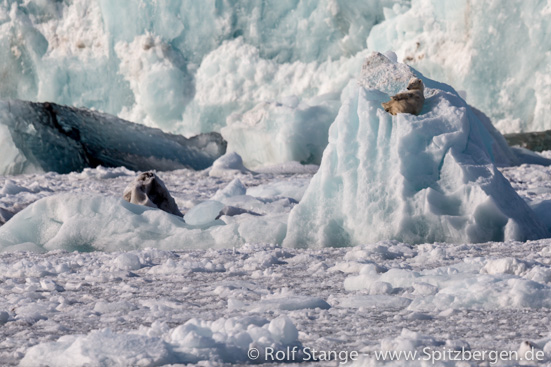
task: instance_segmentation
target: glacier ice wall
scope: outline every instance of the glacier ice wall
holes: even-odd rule
[[[496,167],[495,140],[468,105],[450,86],[430,80],[403,64],[398,64],[380,54],[374,53],[365,62],[360,86],[350,92],[329,132],[329,144],[324,152],[320,169],[313,178],[302,200],[290,213],[284,246],[303,247],[343,246],[374,242],[384,239],[394,239],[410,243],[437,242],[479,242],[535,239],[547,236],[547,232],[534,213],[518,195]],[[392,94],[405,87],[412,74],[419,77],[424,81],[426,100],[420,116],[400,114],[394,117],[385,112],[380,105]]]
[[[410,9],[395,7],[396,12],[389,9],[385,12],[386,20],[373,28],[368,39],[368,49],[384,52],[390,49],[396,51],[401,59],[432,78],[444,81],[467,92],[467,101],[490,116],[498,129],[503,132],[533,131],[551,129],[551,50],[551,4],[546,0],[476,0],[412,0]]]
[[[413,65],[425,74],[466,91],[469,103],[486,113],[502,132],[550,129],[548,121],[551,114],[550,24],[551,8],[545,0],[468,1],[404,0],[302,0],[268,2],[260,0],[175,1],[43,0],[3,0],[0,4],[0,99],[14,98],[96,109],[132,121],[176,133],[191,135],[203,132],[222,131],[233,150],[239,153],[249,167],[291,160],[319,163],[330,119],[336,114],[339,95],[357,73],[369,50],[396,50],[400,58]],[[275,130],[277,135],[259,144],[250,140],[272,135]],[[14,166],[22,164],[11,150],[4,157],[12,156]],[[309,139],[306,148],[297,145],[306,135]]]
[[[323,65],[342,64],[365,48],[365,41],[372,26],[383,19],[383,7],[392,5],[396,0],[347,1],[341,0],[291,0],[268,2],[260,0],[180,1],[146,1],[74,0],[54,1],[32,0],[4,0],[0,5],[0,73],[3,77],[0,93],[0,99],[15,98],[36,101],[48,101],[66,105],[93,108],[127,119],[173,132],[195,133],[217,131],[225,124],[225,118],[232,112],[243,112],[257,104],[284,94],[314,95],[337,91],[348,74],[323,75]]]
[[[21,101],[0,101],[0,142],[2,142],[0,158],[0,175],[50,171],[66,173],[100,165],[107,167],[123,166],[133,170],[172,170],[182,168],[204,169],[208,167],[219,157],[225,153],[226,143],[218,133],[201,134],[188,139],[182,136],[164,133],[160,130],[128,122],[109,115],[88,110],[62,106],[51,103],[37,103]]]

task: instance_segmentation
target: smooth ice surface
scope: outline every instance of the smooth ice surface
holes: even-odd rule
[[[4,208],[6,219],[13,214],[19,213],[0,228],[0,247],[6,251],[26,250],[37,251],[60,249],[83,251],[99,250],[110,251],[122,249],[153,247],[172,248],[239,247],[246,243],[281,243],[286,233],[287,214],[303,193],[311,175],[307,173],[284,174],[280,173],[241,174],[239,179],[229,181],[232,175],[225,175],[221,178],[208,176],[208,171],[179,171],[159,173],[178,206],[186,215],[186,224],[180,218],[151,207],[134,205],[120,199],[122,191],[134,180],[136,173],[123,168],[109,169],[100,167],[66,175],[48,173],[42,176],[30,175],[16,176],[12,179],[2,178],[0,194],[0,208]],[[258,187],[257,193],[247,193],[247,187]],[[282,182],[268,183],[276,177],[280,177]],[[279,187],[275,192],[270,186]]]
[[[202,134],[189,139],[182,136],[163,133],[162,131],[131,123],[109,115],[88,110],[68,107],[47,103],[36,103],[21,101],[0,101],[0,139],[2,143],[0,163],[0,174],[17,174],[33,172],[55,171],[61,173],[66,173],[100,165],[115,167],[122,166],[136,170],[171,170],[187,167],[197,169],[206,169],[219,157],[225,153],[226,144],[218,133]]]
[[[330,130],[329,144],[324,153],[320,169],[312,180],[302,200],[290,213],[288,231],[283,246],[300,247],[348,246],[386,239],[397,239],[411,243],[434,242],[479,242],[535,239],[547,237],[549,233],[526,203],[522,200],[496,167],[495,139],[466,103],[451,87],[428,79],[403,64],[397,64],[381,54],[373,53],[365,62],[359,87],[351,90]],[[393,117],[382,109],[381,103],[389,99],[388,94],[405,87],[402,82],[407,80],[415,73],[425,84],[426,99],[421,115],[399,114]]]
[[[178,217],[154,208],[132,204],[116,197],[85,194],[63,194],[42,199],[34,203],[16,215],[0,228],[0,249],[4,251],[20,250],[23,244],[34,251],[64,249],[70,251],[88,251],[95,250],[110,251],[151,247],[164,248],[214,248],[239,246],[250,241],[255,242],[281,243],[286,231],[286,214],[276,212],[266,217],[244,214],[233,217],[222,217],[221,220],[215,221],[225,204],[215,201],[207,201],[191,209],[185,217],[185,222]],[[258,209],[271,207],[249,197],[256,204]],[[206,226],[211,228],[203,229],[194,227]],[[291,205],[288,201],[281,205]]]
[[[219,215],[224,206],[221,202],[214,200],[208,200],[190,209],[185,215],[184,219],[187,224],[194,226],[201,226],[209,223],[214,221]]]
[[[547,0],[466,1],[446,0],[411,0],[411,7],[395,7],[385,10],[385,20],[373,28],[367,40],[368,49],[384,52],[390,49],[396,51],[399,58],[432,78],[444,81],[466,92],[468,102],[488,114],[498,129],[504,132],[550,130],[551,68],[551,6]]]

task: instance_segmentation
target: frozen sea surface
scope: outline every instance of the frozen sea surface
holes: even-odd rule
[[[127,251],[78,253],[58,250],[41,254],[20,252],[0,254],[0,357],[5,365],[38,365],[46,361],[53,366],[89,364],[93,366],[132,365],[149,366],[184,363],[211,365],[238,365],[248,362],[247,351],[251,348],[282,350],[295,347],[324,351],[358,351],[362,356],[354,365],[386,365],[374,360],[373,352],[384,350],[432,350],[453,349],[518,351],[527,340],[549,355],[551,351],[549,313],[551,306],[551,240],[540,241],[473,244],[426,244],[416,245],[387,241],[344,249],[289,249],[269,244],[248,244],[234,249],[176,250],[147,249]],[[0,207],[15,211],[40,198],[66,191],[118,196],[137,173],[128,170],[97,168],[69,174],[26,175],[0,179]],[[231,182],[232,177],[211,177],[205,172],[181,170],[159,173],[184,213],[198,202],[209,199]],[[293,167],[273,167],[270,172],[240,175],[239,179],[248,192],[258,197],[291,196],[299,199],[313,173]],[[551,199],[551,167],[523,165],[501,170],[522,198],[530,202],[545,202]],[[475,361],[464,363],[448,361],[446,365],[486,365]],[[336,361],[321,361],[315,365],[336,366]],[[513,367],[519,362],[499,362]],[[402,361],[397,365],[413,365]]]

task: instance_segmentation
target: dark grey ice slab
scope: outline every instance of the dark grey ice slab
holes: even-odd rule
[[[183,136],[165,133],[160,130],[129,122],[107,114],[86,109],[63,106],[52,103],[38,103],[16,100],[11,101],[0,101],[0,123],[8,127],[15,145],[31,163],[47,171],[66,173],[100,165],[107,167],[123,166],[135,171],[156,170],[173,170],[183,168],[199,170],[207,168],[219,157],[225,153],[227,144],[219,133],[202,134],[188,139]]]

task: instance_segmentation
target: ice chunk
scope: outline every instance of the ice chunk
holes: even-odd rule
[[[226,270],[222,264],[217,264],[212,262],[208,260],[202,259],[199,261],[180,261],[178,262],[172,259],[167,259],[163,264],[152,267],[148,272],[151,274],[187,274],[191,272],[225,272]]]
[[[50,366],[80,366],[84,364],[94,366],[113,365],[136,366],[157,366],[171,364],[197,364],[202,361],[213,363],[243,364],[252,361],[247,352],[253,347],[263,352],[255,357],[255,362],[265,362],[270,360],[263,354],[267,347],[275,352],[284,351],[288,348],[298,348],[302,346],[298,339],[298,331],[290,319],[283,315],[270,321],[261,318],[249,317],[232,318],[207,321],[194,318],[170,330],[165,324],[155,323],[150,327],[142,327],[138,330],[116,333],[108,329],[92,331],[85,335],[66,335],[53,342],[45,342],[29,348],[20,363],[21,366],[36,366],[47,360]]]
[[[543,238],[549,235],[534,213],[515,191],[495,166],[494,139],[472,110],[449,86],[427,79],[414,70],[405,69],[401,66],[393,67],[392,61],[375,52],[365,64],[389,64],[381,69],[397,74],[389,76],[379,73],[381,66],[374,67],[375,76],[369,76],[369,67],[363,71],[363,80],[377,86],[377,75],[385,75],[385,80],[407,80],[412,73],[422,79],[426,87],[427,98],[420,116],[401,114],[393,117],[382,110],[380,103],[388,99],[388,95],[380,90],[359,87],[343,105],[330,130],[329,144],[325,151],[320,169],[312,180],[302,200],[291,212],[285,246],[304,247],[345,246],[394,239],[410,243],[435,242],[474,242],[520,240]],[[387,91],[392,92],[397,86]]]
[[[243,174],[250,172],[243,164],[243,161],[240,155],[234,152],[229,152],[218,158],[218,159],[214,162],[209,170],[209,176],[214,177],[222,177],[233,176],[240,173]]]
[[[241,309],[257,312],[262,312],[278,310],[287,310],[289,311],[307,309],[313,309],[317,308],[322,309],[329,309],[331,306],[324,300],[317,297],[291,295],[287,295],[283,296],[273,296],[251,304],[240,303],[234,300],[228,303],[230,310]]]
[[[163,238],[184,225],[182,219],[159,210],[131,204],[115,198],[93,195],[78,195],[62,194],[37,201],[19,213],[1,227],[0,245],[5,251],[6,247],[26,243],[30,243],[48,249],[63,248],[69,250],[82,250],[87,251],[98,248],[108,249],[111,245],[117,247],[123,245],[131,247],[139,246],[140,242],[154,244],[150,240]],[[132,239],[135,235],[142,236],[142,240]],[[139,234],[143,230],[147,232]]]
[[[287,212],[259,216],[246,213],[231,217],[224,217],[224,221],[215,219],[224,205],[218,202],[212,202],[198,205],[196,216],[202,221],[192,223],[204,223],[198,228],[185,223],[181,218],[160,210],[129,203],[115,197],[88,194],[60,194],[41,199],[24,209],[0,227],[0,251],[13,251],[22,250],[39,252],[57,249],[64,249],[70,251],[114,251],[140,249],[151,247],[162,249],[205,248],[226,248],[239,247],[246,243],[268,243],[281,244],[286,232]]]
[[[65,289],[54,281],[55,280],[49,279],[42,279],[41,278],[40,283],[42,289],[48,291],[52,291],[63,292]]]
[[[243,184],[238,178],[233,179],[226,187],[216,192],[216,193],[212,198],[212,200],[218,200],[218,201],[231,197],[236,196],[245,195],[247,191],[246,187]]]
[[[142,173],[131,183],[124,189],[123,198],[128,202],[139,205],[144,205],[149,207],[158,208],[166,212],[182,217],[183,215],[179,210],[174,198],[170,194],[163,181],[154,173],[150,171]]]
[[[93,331],[86,335],[67,335],[60,338],[55,342],[39,344],[29,349],[20,363],[21,366],[37,366],[47,359],[50,366],[58,366],[109,365],[121,364],[126,365],[163,365],[175,360],[168,344],[159,338],[153,338],[142,335],[130,334],[119,334],[107,329],[99,331]]]
[[[415,77],[414,72],[405,64],[399,63],[380,53],[374,53],[366,59],[362,65],[361,75],[358,79],[358,84],[367,89],[371,89],[378,90],[389,95],[394,95],[401,91],[408,83],[410,79]]]
[[[274,339],[280,342],[284,345],[290,344],[294,342],[298,339],[298,332],[296,328],[292,322],[287,316],[281,316],[273,320],[272,320],[268,326],[268,330],[271,332],[274,337]]]
[[[481,269],[481,273],[494,274],[509,274],[520,275],[526,272],[527,266],[525,263],[514,258],[508,257],[488,261],[485,266]]]
[[[19,153],[12,161],[3,162],[7,165],[0,167],[1,174],[15,174],[28,172],[37,166],[39,170],[66,173],[100,165],[108,167],[124,166],[133,170],[170,170],[187,167],[195,169],[203,169],[208,167],[220,156],[225,153],[226,144],[218,133],[203,134],[189,139],[176,135],[166,134],[159,130],[128,122],[106,114],[47,103],[42,104],[20,101],[0,101],[0,138],[5,137],[6,127],[13,145],[8,149],[17,149]]]
[[[184,217],[185,222],[190,225],[195,226],[202,226],[212,222],[219,216],[220,212],[224,207],[225,205],[219,201],[213,200],[207,200],[194,207],[187,212]]]
[[[137,270],[141,268],[141,264],[139,259],[137,255],[130,253],[125,253],[121,254],[115,258],[114,263],[117,267],[123,270]]]

